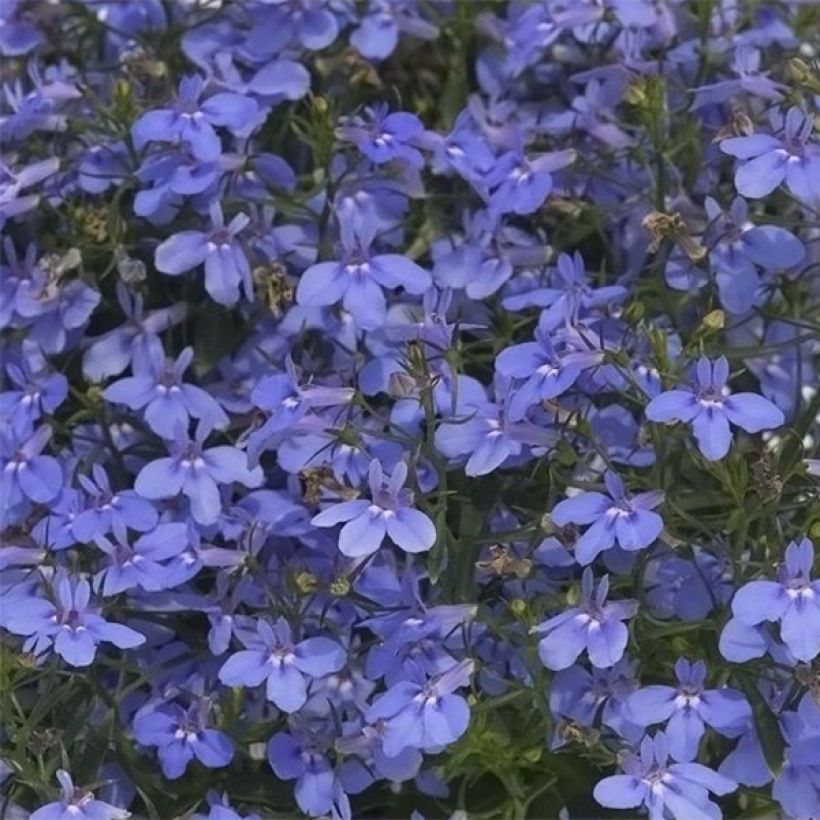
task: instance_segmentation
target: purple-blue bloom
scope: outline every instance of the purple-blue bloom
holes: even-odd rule
[[[810,662],[820,654],[820,580],[813,581],[811,576],[814,559],[814,546],[807,537],[798,541],[793,541],[786,547],[784,560],[779,569],[777,581],[761,580],[750,581],[739,589],[732,600],[732,611],[735,618],[746,627],[755,627],[765,621],[779,622],[782,639],[798,661]]]
[[[454,691],[469,684],[474,666],[472,661],[464,660],[428,680],[417,674],[410,679],[397,683],[376,699],[366,713],[364,718],[370,723],[384,720],[383,749],[385,754],[394,757],[408,747],[426,750],[435,750],[454,742],[466,731],[470,718],[470,712],[466,700]]]
[[[337,641],[318,636],[294,642],[290,625],[280,617],[272,626],[262,619],[257,622],[255,630],[236,629],[236,634],[246,648],[230,656],[219,671],[219,679],[228,686],[257,686],[265,682],[267,698],[283,711],[290,713],[299,710],[307,700],[310,681],[339,671],[345,663],[346,655],[344,648]]]
[[[211,227],[209,231],[182,231],[171,236],[158,246],[155,253],[155,264],[158,270],[169,275],[177,276],[204,264],[206,290],[215,301],[223,305],[233,305],[239,300],[241,289],[248,299],[252,299],[253,287],[250,268],[246,254],[237,236],[249,223],[249,216],[239,212],[226,226],[220,202],[213,200],[209,208]]]
[[[87,580],[60,573],[55,578],[52,588],[54,602],[37,597],[21,598],[17,607],[7,613],[4,626],[13,633],[25,636],[24,650],[40,656],[51,648],[71,666],[84,667],[93,663],[99,642],[109,642],[121,649],[131,649],[145,643],[145,637],[135,630],[122,624],[107,621],[101,616],[99,608],[91,601],[91,587]]]
[[[574,556],[581,565],[590,564],[602,551],[610,549],[616,544],[623,550],[632,551],[643,549],[651,545],[663,530],[663,520],[653,509],[664,502],[664,493],[657,491],[646,492],[628,497],[622,478],[613,471],[609,470],[603,475],[608,495],[597,492],[583,492],[559,502],[551,512],[552,521],[561,528],[570,524],[591,525],[579,538],[574,547]]]
[[[729,373],[729,365],[725,356],[712,361],[702,356],[696,364],[694,388],[675,389],[664,392],[652,399],[645,409],[648,420],[661,423],[680,422],[691,423],[700,451],[708,461],[721,460],[729,451],[732,441],[730,422],[752,434],[781,426],[785,420],[783,413],[770,401],[754,393],[748,392],[730,394],[726,386]]]
[[[627,711],[632,721],[643,727],[665,722],[665,732],[670,754],[677,761],[684,762],[693,760],[697,757],[699,745],[707,725],[729,737],[739,736],[748,726],[752,715],[747,699],[739,691],[727,687],[705,689],[707,667],[703,661],[692,663],[680,657],[674,666],[678,686],[651,685],[641,688],[627,699]]]
[[[95,798],[94,793],[86,789],[76,787],[69,773],[62,768],[55,773],[61,787],[59,800],[42,806],[29,815],[29,820],[124,820],[131,815],[124,809]]]
[[[138,149],[151,142],[182,142],[188,145],[197,158],[204,161],[212,161],[220,155],[222,148],[220,139],[214,128],[221,126],[237,131],[250,123],[258,111],[254,100],[247,96],[226,92],[214,94],[203,101],[200,99],[206,87],[206,81],[200,75],[190,75],[180,81],[177,98],[173,107],[149,111],[143,114],[132,126],[132,135]]]
[[[531,631],[543,636],[538,643],[539,658],[546,667],[555,671],[566,669],[573,665],[582,652],[586,650],[593,665],[599,668],[612,667],[622,659],[628,640],[628,628],[623,622],[636,614],[639,604],[633,600],[606,601],[609,591],[609,576],[604,575],[593,593],[594,580],[591,568],[586,568],[582,574],[581,600],[578,606],[571,607],[536,626]]]
[[[736,782],[698,763],[687,762],[669,763],[667,740],[661,731],[653,737],[646,736],[641,743],[639,756],[629,752],[623,754],[623,774],[606,777],[595,786],[593,793],[599,804],[608,808],[627,809],[645,807],[653,818],[669,817],[673,820],[691,820],[696,817],[719,819],[722,815],[718,807],[710,798],[710,793],[720,796],[733,792],[737,787]]]
[[[428,516],[412,507],[412,494],[404,487],[407,477],[408,469],[406,463],[400,462],[395,466],[390,477],[385,476],[380,462],[376,458],[370,463],[368,478],[371,500],[359,499],[344,501],[327,508],[312,518],[313,526],[331,527],[344,522],[339,535],[339,550],[345,555],[352,557],[368,556],[377,551],[387,535],[397,547],[408,553],[426,552],[436,541],[436,527]]]
[[[421,295],[432,285],[431,274],[406,257],[395,253],[372,254],[370,247],[375,237],[376,223],[354,224],[342,219],[340,234],[340,260],[319,262],[309,267],[300,277],[296,292],[296,298],[299,304],[306,307],[326,307],[340,302],[362,330],[373,330],[382,325],[386,315],[386,302],[383,289],[393,290],[401,287],[408,293]]]
[[[807,203],[816,202],[820,185],[820,149],[811,139],[813,128],[812,117],[796,107],[791,107],[784,118],[775,111],[772,118],[779,136],[760,134],[730,138],[722,141],[719,147],[726,153],[743,161],[735,173],[735,186],[741,195],[753,199],[765,197],[784,182],[794,196]]]
[[[103,393],[106,400],[115,404],[123,404],[134,410],[142,410],[145,422],[156,434],[166,439],[172,439],[178,426],[187,429],[192,419],[207,419],[213,427],[220,428],[228,424],[229,419],[215,399],[203,388],[183,381],[183,375],[194,359],[194,350],[190,347],[185,347],[175,360],[167,359],[161,346],[152,346],[147,352],[147,361],[133,366],[134,376],[124,378],[110,384]]]
[[[176,703],[161,707],[136,715],[133,724],[134,736],[139,743],[146,746],[156,746],[164,776],[169,779],[178,779],[184,774],[190,762],[195,759],[208,768],[219,768],[227,766],[234,757],[234,747],[227,735],[208,726],[209,703],[204,700],[197,700],[186,709]]]

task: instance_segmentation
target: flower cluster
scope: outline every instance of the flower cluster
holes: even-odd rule
[[[813,51],[818,16],[810,3],[719,0],[75,0],[5,0],[0,11],[0,55],[7,69],[0,102],[0,344],[0,627],[4,713],[0,775],[3,809],[47,819],[326,817],[582,817],[617,808],[668,820],[728,816],[820,817],[820,584],[814,549],[819,540],[820,144],[816,132],[820,68]]]

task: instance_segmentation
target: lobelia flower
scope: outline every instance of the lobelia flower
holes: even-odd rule
[[[0,418],[11,426],[16,435],[24,436],[44,414],[52,414],[64,402],[68,395],[68,381],[64,375],[50,370],[38,347],[32,343],[24,341],[21,348],[19,357],[12,357],[10,349],[6,349],[6,373],[13,388],[0,393]]]
[[[253,287],[250,267],[244,250],[236,237],[249,223],[249,217],[243,213],[237,214],[226,227],[221,206],[217,200],[213,200],[208,208],[212,225],[209,231],[183,231],[172,235],[158,246],[155,253],[155,265],[160,272],[176,276],[204,264],[206,290],[215,301],[226,306],[234,305],[240,299],[240,289],[244,290],[246,297],[252,299]]]
[[[0,54],[6,57],[15,57],[24,55],[31,51],[44,42],[44,37],[35,24],[26,18],[24,6],[19,0],[11,0],[5,3],[2,12],[2,26],[0,26]]]
[[[752,715],[748,702],[742,693],[732,688],[705,689],[706,665],[701,661],[691,664],[684,658],[679,658],[674,667],[678,682],[676,687],[657,685],[646,686],[631,695],[627,701],[627,711],[632,721],[642,727],[664,722],[669,751],[674,759],[682,762],[695,760],[706,724],[727,737],[738,737],[749,725]]]
[[[146,362],[134,365],[134,375],[114,382],[104,390],[103,397],[109,402],[123,404],[133,410],[143,410],[145,423],[156,433],[166,439],[172,439],[179,424],[186,430],[191,419],[207,419],[214,428],[221,428],[227,426],[229,419],[215,399],[203,388],[183,381],[183,375],[194,359],[194,350],[190,346],[183,349],[176,360],[166,359],[161,346],[153,346],[147,351]]]
[[[807,203],[816,201],[820,187],[820,148],[810,141],[813,129],[813,118],[797,107],[791,107],[783,119],[782,115],[773,116],[773,123],[779,132],[779,136],[760,134],[730,138],[722,141],[719,146],[723,152],[744,161],[735,172],[735,187],[742,196],[755,199],[767,196],[784,182],[795,197]]]
[[[538,288],[523,294],[507,297],[504,302],[505,308],[518,310],[531,305],[546,308],[543,314],[544,327],[549,330],[553,330],[566,323],[574,324],[581,318],[601,307],[618,302],[628,295],[627,289],[619,285],[614,285],[597,288],[591,288],[582,255],[577,251],[572,257],[563,253],[559,255],[551,282],[554,287]]]
[[[338,139],[353,143],[373,164],[379,165],[394,161],[404,162],[415,168],[423,168],[425,159],[416,146],[420,144],[425,131],[422,121],[414,114],[406,112],[390,112],[386,105],[381,105],[366,108],[363,116],[359,115],[349,118],[343,118],[336,132]]]
[[[296,780],[294,796],[301,810],[312,817],[326,814],[331,809],[334,798],[335,776],[326,756],[312,737],[307,732],[278,732],[270,740],[267,747],[268,761],[276,776],[282,780]]]
[[[237,483],[249,488],[260,487],[265,477],[260,467],[249,469],[247,455],[237,448],[226,445],[204,448],[204,443],[211,431],[210,423],[201,420],[197,427],[194,439],[189,439],[185,431],[178,427],[173,441],[166,442],[172,455],[160,458],[145,465],[138,474],[134,486],[136,492],[144,498],[151,500],[171,499],[182,493],[189,499],[192,516],[197,523],[205,525],[213,524],[217,521],[222,510],[219,486]]]
[[[811,574],[814,558],[814,546],[807,537],[797,542],[791,542],[786,548],[784,561],[779,570],[777,581],[761,580],[748,582],[738,590],[732,601],[732,610],[734,618],[746,627],[755,627],[764,622],[779,622],[781,638],[798,661],[810,662],[820,654],[820,580],[812,581]]]
[[[677,421],[691,423],[700,451],[708,461],[721,460],[729,451],[732,441],[730,422],[750,433],[780,427],[786,421],[783,413],[770,401],[754,393],[748,392],[730,394],[725,385],[729,375],[729,364],[724,356],[711,362],[705,357],[701,357],[696,364],[694,388],[675,389],[664,392],[652,399],[646,409],[646,416],[651,421],[665,423]]]
[[[162,352],[162,346],[158,334],[182,321],[187,313],[187,307],[183,303],[145,313],[143,295],[131,293],[124,283],[118,283],[116,289],[117,301],[126,317],[126,323],[120,327],[88,340],[89,345],[83,357],[83,375],[89,380],[98,382],[121,373],[131,364],[135,367],[145,367],[150,357],[148,352],[157,347]]]
[[[216,183],[229,169],[231,161],[226,155],[208,163],[199,159],[185,146],[175,146],[154,152],[146,157],[135,174],[142,187],[135,196],[133,205],[134,213],[158,225],[165,225],[174,219],[183,203],[185,197],[207,196],[207,192],[212,191]]]
[[[513,390],[508,405],[508,417],[510,421],[517,422],[523,419],[531,407],[541,402],[558,397],[570,389],[585,370],[599,364],[602,358],[599,352],[576,350],[569,346],[559,352],[555,347],[550,337],[550,329],[546,313],[542,313],[535,335],[536,342],[526,342],[508,347],[499,354],[495,364],[497,372],[506,378],[525,381]]]
[[[554,715],[571,719],[586,727],[592,727],[600,715],[600,722],[627,739],[639,739],[643,733],[641,727],[632,719],[626,708],[629,696],[638,688],[638,682],[635,676],[635,664],[625,657],[611,668],[588,670],[577,664],[556,673],[552,681],[549,697],[550,710]],[[563,743],[557,731],[551,748],[556,748]]]
[[[60,159],[55,157],[47,159],[21,167],[18,171],[14,171],[7,162],[12,161],[8,157],[0,161],[0,231],[4,228],[7,220],[28,213],[33,210],[39,205],[41,198],[40,194],[30,193],[24,193],[45,180],[51,177],[60,169]]]
[[[776,102],[782,99],[782,92],[787,90],[787,86],[769,79],[768,72],[761,72],[761,51],[749,45],[741,44],[733,50],[731,70],[738,77],[700,86],[695,91],[695,98],[691,106],[693,111],[706,106],[725,102],[741,92]]]
[[[537,238],[512,225],[505,224],[485,210],[464,216],[464,239],[458,242],[452,237],[435,243],[432,250],[435,262],[433,273],[436,282],[451,288],[463,289],[469,298],[475,300],[483,299],[498,291],[513,275],[514,269],[542,265],[548,259],[548,250]]]
[[[130,816],[130,812],[95,798],[93,792],[75,786],[69,773],[62,769],[58,769],[56,775],[61,787],[60,800],[46,804],[28,815],[29,820],[124,820]]]
[[[399,681],[376,699],[365,714],[365,719],[370,725],[383,720],[383,753],[389,757],[395,757],[408,747],[429,751],[436,750],[456,741],[467,729],[470,718],[469,706],[462,696],[455,694],[455,690],[468,685],[475,666],[473,660],[463,660],[429,680],[419,673],[411,680]]]
[[[401,287],[410,294],[422,295],[432,284],[431,274],[406,257],[394,253],[373,255],[370,248],[377,226],[374,220],[356,224],[348,220],[342,220],[340,226],[341,260],[320,262],[310,266],[300,277],[296,292],[296,302],[305,307],[326,307],[340,302],[362,330],[374,330],[384,324],[386,313],[386,304],[383,288],[394,289]]]
[[[235,653],[228,658],[219,671],[219,681],[229,686],[257,686],[266,681],[267,698],[283,711],[291,713],[300,709],[306,701],[309,681],[340,671],[346,661],[346,653],[343,647],[335,641],[324,637],[311,637],[295,643],[288,623],[281,616],[272,626],[262,619],[257,622],[255,631],[236,628],[234,632],[247,648]]]
[[[122,624],[108,622],[99,613],[99,609],[91,603],[91,588],[87,580],[81,579],[71,580],[65,573],[58,573],[53,583],[55,602],[29,596],[18,601],[19,606],[9,613],[5,625],[12,633],[25,636],[24,651],[33,651],[37,656],[51,648],[71,666],[80,667],[89,666],[94,660],[98,643],[109,642],[121,649],[129,649],[142,645],[146,639],[142,634]]]
[[[652,818],[670,817],[674,820],[691,820],[696,817],[717,820],[722,817],[719,807],[710,798],[710,793],[720,796],[734,792],[738,783],[701,764],[688,762],[669,764],[667,739],[661,731],[653,737],[646,736],[640,744],[640,757],[629,751],[623,755],[622,769],[625,773],[604,778],[594,787],[593,796],[599,804],[608,808],[631,809],[645,806]]]
[[[508,152],[497,161],[494,168],[487,177],[486,184],[493,191],[489,198],[488,206],[491,214],[499,215],[511,212],[520,215],[531,214],[543,204],[553,187],[552,173],[573,163],[576,157],[575,151],[571,149],[527,157],[521,152],[516,151]]]
[[[525,454],[528,448],[538,447],[549,448],[555,445],[556,437],[554,433],[526,420],[513,423],[509,420],[507,410],[507,395],[502,387],[509,386],[499,377],[498,381],[504,385],[495,392],[503,399],[498,403],[488,401],[474,408],[464,408],[461,417],[443,419],[435,434],[435,444],[438,451],[449,458],[467,458],[464,468],[466,476],[487,475],[503,465],[510,459]]]
[[[90,543],[96,538],[107,534],[115,527],[125,527],[140,532],[148,532],[157,525],[158,515],[152,504],[141,497],[133,490],[114,491],[104,468],[96,462],[92,467],[92,478],[78,474],[77,479],[86,494],[84,508],[76,514],[71,525],[71,531],[74,537],[82,543]]]
[[[817,788],[817,783],[820,776],[820,710],[811,692],[807,692],[801,699],[796,711],[786,712],[781,716],[781,725],[786,744],[784,763],[772,787],[772,795],[790,817],[816,817],[820,811],[820,794]]]
[[[108,555],[109,561],[94,577],[94,588],[104,596],[109,596],[139,587],[147,591],[157,591],[174,587],[189,579],[169,560],[177,557],[190,545],[187,527],[180,523],[165,523],[158,526],[151,532],[138,538],[134,543],[130,544],[124,527],[120,524],[114,526],[115,544],[103,536],[98,536],[94,539],[98,548]]]
[[[391,55],[397,47],[400,34],[407,34],[420,39],[427,40],[435,39],[439,32],[437,27],[422,17],[417,0],[369,0],[366,12],[360,19],[358,27],[351,33],[350,44],[363,56],[369,59],[380,60],[385,59]]]
[[[618,102],[616,83],[608,82],[592,79],[587,84],[583,95],[576,96],[571,102],[570,109],[546,114],[539,123],[539,128],[552,135],[565,135],[574,130],[584,131],[613,150],[618,150],[630,146],[633,142],[632,138],[618,126],[612,110],[613,103]]]
[[[55,499],[63,485],[63,472],[59,461],[53,457],[42,454],[51,437],[51,428],[45,425],[38,428],[29,435],[18,437],[12,431],[6,432],[0,431],[0,494],[3,500],[4,519],[5,514],[28,499],[36,503],[47,503]]]
[[[637,601],[627,600],[607,602],[609,587],[609,575],[603,576],[594,595],[593,590],[594,579],[591,568],[586,568],[582,574],[580,603],[532,628],[531,632],[544,635],[538,646],[539,656],[544,666],[556,672],[571,667],[583,651],[587,650],[591,663],[598,668],[607,668],[613,666],[621,660],[628,641],[628,630],[623,622],[636,614],[638,606]]]
[[[247,47],[255,54],[276,54],[283,50],[295,40],[307,50],[318,51],[326,48],[334,42],[339,32],[339,25],[333,12],[327,8],[324,0],[276,0],[272,3],[268,0],[266,5],[256,10],[253,26],[248,37]]]
[[[138,714],[133,721],[134,738],[142,745],[156,747],[164,776],[170,780],[181,777],[194,757],[207,768],[220,768],[228,765],[234,757],[234,748],[227,734],[207,727],[207,717],[210,705],[207,700],[199,699],[186,710],[177,704],[161,706],[151,711]]]
[[[136,147],[140,151],[148,142],[182,142],[189,146],[194,155],[199,159],[207,162],[216,159],[222,152],[221,141],[213,126],[225,126],[233,130],[242,129],[253,120],[258,110],[256,102],[250,97],[228,92],[214,94],[204,101],[199,101],[208,82],[199,75],[186,76],[180,81],[177,98],[173,108],[161,109],[146,112],[132,125],[132,133]]]
[[[650,546],[662,532],[664,524],[662,518],[652,510],[664,502],[664,492],[652,491],[628,496],[622,480],[615,471],[609,470],[603,475],[608,495],[596,492],[584,492],[559,502],[551,512],[552,521],[561,528],[570,524],[591,525],[580,537],[574,546],[574,554],[579,564],[584,565],[590,564],[602,552],[616,545],[627,551],[636,551]]]
[[[371,555],[378,550],[386,535],[403,551],[411,553],[425,552],[432,547],[436,539],[436,527],[428,516],[412,507],[412,494],[404,488],[408,470],[406,462],[399,462],[388,479],[385,475],[379,460],[375,459],[370,462],[368,477],[371,500],[357,499],[338,503],[317,514],[310,523],[318,527],[330,527],[345,522],[339,534],[339,549],[343,555],[356,558]]]
[[[335,745],[337,750],[347,756],[337,773],[339,780],[347,794],[360,794],[377,780],[384,779],[389,780],[393,785],[411,780],[417,776],[423,761],[422,755],[417,748],[407,747],[393,757],[384,754],[383,743],[386,723],[381,719],[376,724],[363,726],[357,733],[344,735],[337,740]]]
[[[79,264],[80,255],[75,248],[61,257],[52,255],[41,258],[37,267],[33,268],[31,278],[21,283],[16,292],[15,309],[30,327],[27,338],[37,343],[43,352],[49,354],[60,353],[81,336],[81,332],[101,300],[100,292],[86,285],[82,279],[63,280],[64,275]]]
[[[705,208],[709,223],[704,239],[709,248],[708,257],[715,272],[715,278],[721,303],[726,310],[739,314],[747,313],[762,297],[759,268],[768,273],[796,267],[805,257],[805,249],[801,241],[790,232],[778,226],[762,224],[756,225],[748,220],[748,203],[740,197],[735,198],[726,214],[712,197],[705,197]],[[701,286],[708,281],[704,271],[690,263],[683,253],[676,253],[671,257],[666,269],[666,278],[669,286],[682,291]]]
[[[265,376],[258,381],[251,392],[251,400],[255,406],[269,413],[268,418],[262,426],[251,434],[248,441],[248,451],[250,456],[255,458],[265,448],[268,441],[277,434],[285,431],[294,425],[312,409],[347,404],[352,400],[355,391],[351,388],[320,385],[311,383],[301,384],[292,358],[288,355],[285,361],[285,372]]]

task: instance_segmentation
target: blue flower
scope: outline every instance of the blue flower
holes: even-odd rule
[[[815,199],[820,188],[820,151],[810,140],[813,129],[813,118],[796,107],[791,107],[784,118],[774,117],[776,126],[782,126],[780,136],[757,134],[726,139],[720,143],[721,151],[744,161],[735,172],[735,186],[741,195],[753,199],[765,197],[785,181],[792,195],[809,204]]]
[[[686,388],[667,391],[657,396],[647,405],[646,416],[651,421],[668,423],[675,421],[691,423],[701,452],[708,461],[721,460],[729,451],[732,441],[729,422],[751,433],[780,427],[785,421],[783,413],[770,401],[754,393],[746,392],[729,395],[725,385],[729,375],[729,364],[724,356],[712,362],[702,356],[697,362],[694,389]]]
[[[344,648],[337,642],[325,637],[307,638],[297,643],[293,641],[291,628],[283,618],[279,618],[272,627],[264,620],[257,621],[256,631],[236,630],[236,634],[247,648],[231,655],[219,670],[219,679],[228,686],[244,685],[254,687],[266,682],[267,698],[284,711],[290,713],[299,710],[307,699],[308,685],[310,681],[338,671],[344,666],[346,655]]]
[[[508,407],[508,419],[514,423],[523,419],[531,407],[541,402],[558,397],[570,389],[580,377],[583,371],[600,363],[602,354],[594,351],[576,349],[569,344],[558,351],[553,344],[546,311],[541,317],[535,332],[535,341],[510,346],[501,352],[496,359],[496,369],[503,377],[524,381],[513,389]]]
[[[263,481],[263,474],[260,466],[249,470],[247,455],[237,448],[227,445],[205,448],[204,443],[211,431],[210,425],[201,421],[192,441],[180,427],[173,441],[168,442],[171,454],[146,464],[139,472],[134,485],[136,492],[144,498],[154,500],[176,498],[181,492],[189,499],[191,514],[198,523],[206,525],[216,522],[222,510],[222,502],[219,490],[220,485],[229,485],[235,482],[250,488],[259,487]]]
[[[418,675],[412,680],[400,681],[374,700],[373,704],[364,715],[369,724],[384,720],[383,739],[383,750],[386,756],[395,757],[408,747],[431,751],[455,742],[467,729],[470,718],[469,706],[462,696],[455,694],[455,690],[468,685],[475,666],[471,660],[464,660],[455,664],[445,671],[428,680]]]
[[[211,297],[220,304],[231,306],[239,300],[241,287],[248,299],[252,299],[253,287],[250,268],[244,249],[235,237],[249,224],[249,217],[243,213],[237,214],[226,227],[221,206],[215,199],[210,206],[211,229],[207,231],[184,231],[174,234],[159,245],[155,253],[155,265],[160,272],[176,276],[204,264],[205,272],[205,287]]]
[[[574,324],[591,313],[605,306],[617,303],[626,298],[628,291],[624,286],[613,285],[596,288],[591,287],[581,254],[577,251],[572,257],[567,254],[559,254],[551,282],[553,287],[534,289],[523,294],[507,297],[504,303],[506,308],[518,310],[528,306],[535,306],[547,308],[543,315],[543,326],[549,330],[553,330],[566,323]]]
[[[324,307],[340,302],[362,330],[373,330],[383,325],[386,314],[386,303],[383,288],[394,289],[401,287],[409,293],[421,295],[432,285],[431,274],[406,257],[394,253],[373,255],[370,249],[376,226],[373,222],[354,225],[344,220],[341,225],[341,260],[320,262],[309,267],[300,277],[296,293],[297,302],[306,307]]]
[[[737,783],[698,763],[669,763],[666,737],[659,731],[653,738],[647,736],[641,743],[639,757],[631,753],[625,754],[622,766],[625,773],[604,778],[594,787],[593,794],[598,803],[608,808],[633,809],[644,806],[657,818],[669,816],[673,820],[691,820],[696,817],[719,819],[722,815],[717,805],[710,800],[710,793],[721,796],[733,792],[737,787]]]
[[[360,54],[369,59],[380,60],[385,59],[393,53],[397,46],[400,34],[405,33],[424,40],[433,40],[439,35],[437,27],[421,16],[418,0],[369,0],[367,10],[350,37],[350,43]]]
[[[416,146],[420,143],[425,131],[423,123],[416,115],[405,112],[389,112],[386,104],[364,109],[364,116],[359,115],[351,118],[344,118],[337,130],[337,136],[341,139],[352,143],[372,162],[377,165],[393,161],[404,162],[415,168],[421,168],[425,165],[423,156]]]
[[[820,580],[812,581],[811,574],[814,558],[814,547],[807,537],[798,542],[791,542],[785,549],[785,560],[780,569],[778,581],[758,580],[747,583],[738,590],[732,601],[732,611],[735,618],[744,626],[755,627],[765,621],[779,622],[782,639],[798,661],[810,662],[820,654]]]
[[[0,393],[0,419],[9,424],[17,435],[24,436],[44,414],[53,414],[58,407],[63,404],[68,394],[68,382],[65,375],[51,371],[36,345],[25,341],[21,346],[19,358],[12,355],[12,350],[7,347],[5,369],[13,388]]]
[[[251,400],[255,406],[267,412],[269,416],[263,425],[252,433],[248,440],[248,453],[254,459],[275,436],[289,429],[307,414],[311,409],[346,404],[355,396],[353,389],[345,387],[334,387],[310,383],[301,384],[292,359],[289,355],[285,362],[285,372],[265,376],[258,381],[251,392]]]
[[[493,190],[489,200],[489,209],[492,214],[498,215],[512,212],[519,215],[531,214],[543,204],[553,187],[552,172],[567,166],[575,160],[576,154],[574,150],[570,149],[528,157],[521,152],[509,152],[500,158],[486,180],[488,187]]]
[[[55,773],[61,787],[60,800],[42,806],[29,815],[29,820],[124,820],[130,816],[130,812],[118,807],[97,799],[91,791],[75,787],[69,772],[60,769]]]
[[[330,811],[334,801],[335,776],[327,758],[313,737],[303,732],[278,732],[270,740],[267,747],[268,761],[276,776],[282,780],[296,780],[295,789],[295,797],[300,809],[311,817],[323,815]]]
[[[690,761],[697,757],[699,744],[707,724],[719,732],[730,737],[739,736],[749,725],[752,715],[749,705],[742,693],[731,688],[705,689],[706,665],[702,661],[692,664],[682,657],[674,665],[678,682],[676,687],[657,685],[644,687],[630,696],[627,702],[627,709],[631,720],[641,726],[648,726],[657,723],[666,723],[665,732],[671,756],[678,761]]]
[[[653,509],[664,502],[664,493],[657,491],[640,493],[634,496],[627,496],[623,481],[614,471],[608,470],[603,476],[609,496],[596,492],[584,492],[559,502],[551,512],[552,521],[561,528],[570,524],[591,525],[581,536],[575,544],[574,553],[579,564],[586,565],[592,562],[600,552],[612,548],[616,543],[622,549],[629,551],[644,549],[653,543],[663,530],[663,519]]]
[[[643,735],[643,730],[630,716],[627,709],[628,699],[638,686],[634,668],[635,664],[625,657],[611,668],[588,670],[579,665],[574,665],[557,673],[552,680],[549,696],[550,709],[554,715],[570,719],[586,727],[593,727],[599,717],[602,724],[612,729],[622,737],[637,740]],[[557,748],[565,742],[557,730],[551,748]]]
[[[325,0],[299,0],[299,2],[284,2],[263,6],[256,10],[253,26],[248,37],[247,48],[255,54],[275,55],[296,41],[307,50],[318,51],[324,49],[331,45],[339,34],[339,26],[333,11],[326,8]]]
[[[85,492],[84,508],[75,515],[71,524],[71,532],[76,539],[83,543],[89,543],[99,536],[104,536],[117,526],[124,527],[141,532],[148,532],[157,525],[158,515],[153,505],[141,497],[133,490],[114,491],[104,468],[96,462],[92,467],[92,478],[78,474],[77,479]]]
[[[775,102],[781,100],[783,96],[781,92],[789,90],[787,86],[772,80],[768,77],[769,72],[761,72],[761,51],[749,44],[741,43],[733,51],[731,70],[737,77],[699,86],[695,91],[695,98],[692,104],[693,110],[726,102],[741,92]]]
[[[206,722],[209,705],[206,700],[197,700],[187,710],[176,704],[161,707],[136,715],[133,724],[134,736],[139,743],[148,746],[156,746],[165,778],[177,779],[183,775],[189,764],[194,758],[208,768],[220,768],[228,765],[234,757],[234,749],[229,737],[222,732],[208,727]]]
[[[63,485],[63,472],[58,460],[42,453],[51,437],[51,427],[41,426],[31,433],[22,437],[15,436],[12,431],[0,432],[0,495],[3,499],[3,519],[27,500],[37,503],[47,503],[55,499]]]
[[[801,241],[789,231],[779,226],[753,223],[748,220],[748,204],[740,197],[735,198],[728,212],[724,213],[714,198],[706,197],[705,204],[709,225],[704,235],[704,243],[708,248],[708,258],[715,272],[715,278],[722,307],[733,313],[744,314],[761,301],[765,294],[762,290],[758,267],[769,274],[798,266],[805,256],[805,249]],[[670,287],[681,290],[700,287],[708,281],[706,274],[680,251],[671,256],[666,269],[666,277]]]
[[[342,554],[352,557],[360,557],[370,555],[378,550],[386,535],[404,552],[417,553],[429,550],[436,541],[436,527],[428,516],[412,507],[410,493],[403,488],[407,477],[407,465],[403,461],[396,465],[389,479],[385,478],[382,467],[377,459],[370,462],[369,481],[371,500],[357,499],[336,504],[322,511],[311,520],[314,525],[320,527],[330,527],[345,522],[339,534],[339,548]]]
[[[80,667],[89,666],[94,660],[98,643],[109,642],[122,649],[133,648],[145,643],[145,637],[135,630],[121,624],[106,621],[99,613],[99,609],[91,603],[91,589],[87,580],[79,579],[71,580],[65,573],[59,573],[54,580],[55,603],[36,597],[19,598],[19,606],[9,613],[5,625],[12,633],[27,636],[23,651],[33,651],[37,656],[51,648],[71,666]]]
[[[790,817],[813,817],[820,813],[820,795],[817,788],[817,783],[820,776],[820,711],[810,691],[802,697],[796,712],[784,713],[781,724],[787,744],[783,766],[772,787],[772,795]]]
[[[132,545],[129,541],[123,527],[114,525],[115,543],[100,535],[94,539],[97,547],[108,556],[109,562],[94,577],[95,588],[105,596],[110,596],[139,587],[147,591],[169,589],[186,581],[196,573],[198,567],[194,564],[190,573],[185,564],[172,561],[189,547],[189,538],[186,526],[180,523],[164,523],[151,532],[138,538]]]
[[[145,313],[143,295],[131,293],[123,283],[118,283],[116,289],[117,301],[126,318],[125,324],[99,336],[90,338],[88,347],[83,358],[83,375],[91,381],[101,381],[108,377],[120,374],[131,364],[135,367],[146,367],[151,357],[150,352],[154,347],[163,350],[158,333],[184,320],[188,308],[182,303]]]
[[[114,382],[104,390],[103,395],[108,402],[123,404],[134,410],[143,410],[146,424],[157,434],[167,439],[172,439],[179,424],[186,430],[191,419],[207,419],[213,427],[220,428],[227,426],[229,419],[214,398],[203,388],[183,381],[183,375],[193,360],[194,352],[192,347],[185,347],[175,360],[166,359],[161,346],[152,346],[147,350],[146,362],[134,365],[134,375]]]
[[[578,606],[572,607],[534,627],[531,631],[545,636],[539,641],[538,650],[542,663],[551,670],[559,671],[570,667],[584,650],[588,651],[589,659],[595,667],[604,668],[614,666],[622,657],[628,641],[628,630],[623,621],[634,616],[638,607],[637,601],[623,600],[608,603],[609,581],[608,575],[603,577],[593,597],[593,573],[588,567],[582,575],[581,600]]]
[[[178,96],[173,108],[161,109],[146,112],[132,125],[132,134],[138,150],[150,142],[182,142],[188,145],[197,158],[204,161],[212,161],[220,155],[222,147],[214,126],[225,126],[236,131],[248,125],[256,115],[258,107],[252,98],[238,94],[226,92],[214,94],[204,101],[199,101],[206,87],[206,80],[196,74],[182,79],[179,85]]]

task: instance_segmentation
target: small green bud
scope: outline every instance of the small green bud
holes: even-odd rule
[[[331,583],[329,588],[332,595],[336,597],[344,597],[348,595],[351,589],[351,585],[349,579],[343,576],[337,578]]]

